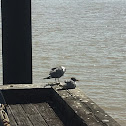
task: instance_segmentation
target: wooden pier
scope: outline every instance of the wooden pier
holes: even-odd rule
[[[6,106],[10,123],[11,126],[121,126],[111,117],[102,109],[88,97],[84,94],[81,90],[77,89],[64,90],[60,90],[58,86],[48,87],[50,88],[44,88],[43,85],[39,84],[40,85],[34,84],[31,85],[27,84],[21,84],[17,85],[6,85],[0,86],[0,90],[1,90],[6,102]]]
[[[117,122],[95,103],[78,89],[64,90],[59,90],[59,87],[57,85],[46,88],[44,88],[43,84],[32,84],[32,43],[31,20],[31,0],[10,0],[12,1],[5,0],[1,0],[2,24],[2,47],[3,69],[3,84],[0,88],[0,126],[60,126],[121,126]]]

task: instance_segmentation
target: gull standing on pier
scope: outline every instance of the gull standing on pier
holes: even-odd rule
[[[76,81],[80,81],[78,80],[74,77],[72,77],[71,80],[67,81],[69,80],[63,81],[66,83],[58,85],[61,87],[63,88],[61,89],[75,89],[76,87]]]
[[[63,76],[66,71],[66,68],[62,66],[57,67],[53,68],[52,68],[50,72],[48,77],[42,79],[48,79],[55,78],[55,82],[57,78],[59,83],[60,83],[59,80],[59,78]]]

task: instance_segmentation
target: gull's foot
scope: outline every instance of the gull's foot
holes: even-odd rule
[[[59,83],[61,82],[56,82],[57,85],[61,84]]]

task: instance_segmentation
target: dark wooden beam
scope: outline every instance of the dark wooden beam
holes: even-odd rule
[[[32,44],[31,25],[31,0],[10,0],[12,1],[5,0],[1,0],[2,20],[2,45],[3,65],[3,84],[11,84],[11,83],[16,84],[23,83],[21,84],[28,83],[26,84],[32,83]]]

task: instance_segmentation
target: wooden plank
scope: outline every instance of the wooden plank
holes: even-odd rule
[[[81,122],[86,124],[88,126],[120,126],[120,124],[119,124],[110,116],[102,109],[88,97],[80,90],[78,88],[74,89],[66,90],[57,90],[58,88],[57,86],[53,87],[52,88],[54,89],[55,93],[54,92],[55,96],[52,98],[58,101],[56,101],[58,108],[60,105],[61,110],[64,116],[67,111],[67,119],[76,115],[78,116],[78,121],[80,117],[80,120]],[[77,120],[75,121],[73,120],[74,124],[71,125],[73,125],[75,124]],[[64,106],[66,106],[66,110],[65,108]],[[73,118],[71,118],[72,121]],[[66,111],[63,110],[65,109]],[[82,125],[84,125],[83,123]]]
[[[13,126],[17,126],[17,124],[13,114],[12,113],[9,105],[5,108],[7,108],[8,116],[10,121],[10,125]]]
[[[43,118],[39,112],[33,104],[21,104],[22,107],[26,114],[26,115],[32,123],[34,126],[48,126],[48,125]]]
[[[38,103],[40,104],[35,104],[36,107],[45,120],[48,124],[50,126],[64,126],[64,124],[62,122],[51,107],[52,106],[48,106],[50,105],[46,103],[42,104],[44,103]]]
[[[86,122],[84,121],[86,120],[82,120],[81,117],[78,116],[76,112],[71,106],[74,105],[73,97],[71,97],[71,95],[65,90],[58,90],[60,91],[55,90],[57,89],[57,86],[56,89],[55,88],[55,87],[53,87],[54,89],[54,93],[53,91],[54,94],[52,98],[53,102],[54,100],[56,104],[55,104],[58,109],[59,109],[62,114],[61,118],[63,122],[66,126],[78,126],[76,125],[81,126],[88,126]],[[68,104],[66,100],[67,97],[67,100],[72,104]]]
[[[55,114],[53,110],[49,105],[48,103],[40,103],[35,105],[38,110],[42,115],[43,117],[48,119],[49,118],[58,118],[56,114]]]
[[[39,84],[31,84],[33,85],[27,84],[12,84],[4,85],[0,85],[0,90],[4,90],[15,89],[27,89],[40,88],[44,88],[44,86],[48,83],[41,83]],[[50,88],[49,86],[48,88]]]
[[[48,124],[48,126],[66,126],[59,120],[61,119],[58,119],[54,118],[56,119],[49,118],[51,119],[46,119],[46,120]]]
[[[87,110],[90,110],[90,114],[94,117],[93,118],[100,122],[104,125],[111,126],[120,126],[120,124],[119,124],[110,116],[101,108],[94,102],[88,97],[79,89],[78,88],[75,90],[68,90],[69,93],[73,96],[74,96],[74,99],[78,101],[78,102],[84,106],[87,106],[85,107],[89,109]]]
[[[31,88],[27,89],[13,89],[5,90],[1,90],[7,104],[21,104],[25,103],[24,104],[29,102],[30,103],[36,103],[48,100],[51,96],[51,93],[52,89],[50,88],[51,89],[43,88]]]
[[[25,115],[25,113],[23,109],[20,104],[15,104],[17,105],[10,105],[11,110],[13,115],[14,115],[15,121],[16,122],[18,126],[34,126],[30,121]]]

